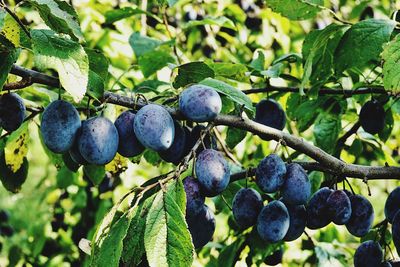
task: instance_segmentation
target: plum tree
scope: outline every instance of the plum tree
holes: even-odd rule
[[[212,149],[206,149],[201,152],[198,156],[195,165],[195,172],[201,186],[202,191],[205,196],[212,197],[217,195],[221,193],[228,186],[230,179],[230,170],[227,162],[220,152]]]
[[[263,202],[260,194],[255,190],[251,188],[242,188],[235,194],[232,205],[232,209],[233,215],[235,220],[241,228],[245,229],[256,224],[258,215],[263,207]]]
[[[257,222],[257,231],[262,239],[265,241],[273,243],[283,240],[289,228],[290,220],[288,211],[286,207],[282,202],[278,200],[274,200],[266,205],[261,211],[258,217]]]
[[[363,105],[360,111],[359,118],[360,123],[363,129],[367,132],[371,134],[375,134],[380,132],[384,129],[385,123],[385,111],[382,105],[376,100],[370,100]]]
[[[374,219],[374,211],[372,206],[370,202],[364,197],[360,195],[354,195],[350,197],[352,213],[350,219],[345,225],[349,232],[354,236],[361,237],[367,234],[371,227]]]
[[[288,211],[290,220],[289,228],[284,238],[284,241],[291,241],[295,240],[300,237],[303,233],[305,229],[307,221],[307,213],[306,209],[304,205],[292,205],[284,203]]]
[[[22,99],[18,94],[12,93],[8,93],[0,96],[0,127],[9,132],[14,131],[19,128],[25,119],[25,115],[26,109]]]
[[[79,150],[84,159],[91,164],[99,165],[103,165],[109,163],[115,156],[117,152],[119,139],[117,130],[114,125],[110,120],[106,118],[101,116],[96,116],[98,117],[93,117],[83,122],[81,131],[81,135],[78,141],[79,143]]]
[[[307,206],[307,227],[311,229],[318,229],[326,226],[331,222],[331,218],[329,214],[328,203],[327,205],[327,200],[333,191],[327,187],[323,187],[314,193],[309,202]]]
[[[115,126],[118,132],[119,140],[118,153],[125,157],[132,157],[136,156],[140,154],[144,151],[144,147],[139,141],[136,136],[133,128],[135,113],[131,109],[120,114],[114,123]]]
[[[170,148],[173,142],[175,133],[174,121],[166,109],[159,105],[154,104],[150,104],[141,108],[137,113],[134,119],[134,131],[139,141],[146,147],[152,149],[156,151],[162,151]]]
[[[178,165],[187,153],[188,152],[187,147],[187,141],[189,137],[187,136],[187,132],[184,127],[182,127],[180,123],[178,121],[174,121],[175,134],[174,136],[172,145],[166,150],[158,152],[160,156],[164,161],[169,162]]]
[[[341,190],[334,190],[330,195],[327,200],[326,199],[329,214],[332,220],[335,224],[340,225],[346,224],[349,220],[351,216],[352,211],[351,208],[351,203],[349,198],[345,192]]]
[[[280,249],[276,250],[271,254],[266,257],[264,261],[265,264],[270,266],[274,266],[279,264],[282,263],[283,254],[283,250],[282,248],[278,248]]]
[[[197,179],[196,179],[191,176],[187,176],[183,181],[184,188],[186,195],[186,212],[187,216],[194,216],[198,214],[203,208],[205,200],[205,197],[201,194],[201,190],[200,185]]]
[[[76,134],[75,140],[73,144],[68,153],[70,154],[72,160],[78,164],[81,165],[86,165],[90,163],[82,156],[82,155],[79,149],[79,140],[82,132],[82,128],[79,128]],[[83,124],[86,122],[84,121],[81,123]]]
[[[192,237],[193,244],[196,249],[200,248],[207,244],[211,240],[215,230],[216,225],[215,224],[215,219],[214,214],[211,210],[207,205],[203,205],[199,213],[195,215],[190,216],[186,216],[186,219],[188,226],[189,231]]]
[[[368,241],[363,242],[357,249],[354,255],[354,266],[357,267],[373,267],[380,266],[382,261],[383,261],[383,256],[382,249],[379,243],[376,242],[372,240],[368,240]]]
[[[189,137],[187,141],[187,147],[186,149],[188,153],[192,148],[199,139],[201,135],[201,132],[205,130],[206,128],[205,126],[201,125],[195,125],[197,126],[193,127],[189,135]],[[217,149],[217,141],[214,135],[209,134],[208,132],[204,135],[202,144],[197,148],[196,153],[198,154],[205,149]]]
[[[192,85],[187,88],[180,94],[179,101],[179,108],[186,118],[196,122],[204,122],[213,120],[220,112],[222,108],[222,103],[221,99],[219,95],[213,88],[203,85],[197,84],[199,85]]]
[[[398,187],[391,192],[386,200],[384,209],[385,215],[387,219],[391,224],[396,214],[400,209],[400,187]]]
[[[257,167],[256,172],[256,182],[261,190],[267,193],[272,193],[278,191],[282,187],[286,173],[286,165],[279,156],[275,154],[271,154],[262,160]]]
[[[255,121],[266,126],[281,130],[284,129],[286,122],[286,117],[285,112],[280,104],[276,101],[272,99],[267,99],[260,101],[256,106]]]
[[[68,151],[72,146],[76,137],[77,132],[81,125],[81,121],[79,117],[79,113],[73,105],[66,101],[62,100],[56,100],[46,107],[42,117],[40,130],[43,137],[43,141],[50,150],[55,153],[64,153]]]
[[[281,189],[282,195],[284,202],[289,204],[296,205],[301,205],[306,204],[311,194],[311,185],[308,176],[306,172],[298,163],[292,163],[287,166],[287,170],[286,174],[285,181]]]

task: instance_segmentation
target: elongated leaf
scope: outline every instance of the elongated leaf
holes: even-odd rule
[[[138,32],[136,32],[131,35],[129,39],[129,42],[137,58],[143,55],[147,52],[151,51],[160,46],[162,42],[156,39],[145,36],[143,36]]]
[[[216,76],[220,76],[233,79],[242,81],[243,80],[247,78],[246,73],[248,70],[246,66],[241,64],[226,63],[222,63],[218,62],[216,63],[210,64],[210,66],[214,71]]]
[[[178,75],[177,75],[173,84],[174,87],[177,88],[183,87],[190,84],[199,82],[209,77],[214,78],[215,74],[213,70],[208,65],[203,62],[192,62],[179,66],[178,69]]]
[[[11,49],[10,51],[0,52],[0,58],[2,59],[0,62],[0,92],[3,87],[6,81],[13,64],[15,63],[18,58],[19,54],[19,49]]]
[[[385,60],[383,67],[383,76],[384,86],[386,90],[392,90],[396,92],[400,91],[400,68],[398,63],[400,60],[400,35],[397,35],[396,38],[386,45],[382,54],[382,58]]]
[[[318,117],[315,123],[314,128],[314,135],[317,146],[329,153],[331,153],[334,151],[335,147],[339,134],[341,130],[341,116],[337,114],[333,114],[332,112],[322,112]]]
[[[100,99],[103,95],[106,81],[107,81],[109,63],[107,58],[99,51],[90,49],[85,49],[86,54],[88,55],[89,63],[89,73],[87,91],[90,96],[96,99]]]
[[[316,16],[321,9],[321,8],[317,6],[323,6],[324,2],[323,0],[269,0],[265,2],[273,11],[279,13],[284,16],[292,20],[303,20],[312,18]]]
[[[226,143],[227,145],[230,149],[234,149],[238,143],[239,144],[246,136],[247,132],[237,128],[229,127],[227,131]]]
[[[39,68],[51,68],[56,70],[59,74],[61,84],[73,97],[76,102],[80,101],[85,95],[88,83],[89,69],[89,61],[86,53],[80,44],[65,38],[60,37],[50,30],[32,30],[31,33],[33,42],[33,46],[35,54],[35,62]]]
[[[105,17],[106,19],[105,24],[111,24],[115,22],[135,15],[144,14],[153,18],[157,20],[162,23],[162,20],[157,17],[153,14],[149,12],[143,10],[136,7],[122,7],[124,8],[110,10],[105,13]]]
[[[5,153],[5,160],[7,165],[14,173],[18,171],[22,165],[27,154],[28,150],[29,133],[28,128],[28,122],[25,122],[15,131],[8,137],[4,151]]]
[[[171,54],[165,51],[160,50],[156,50],[154,51],[150,51],[140,56],[138,62],[141,70],[142,70],[144,77],[148,77],[164,67],[169,63],[175,63],[175,59],[171,55]]]
[[[184,29],[187,29],[195,26],[206,25],[217,25],[221,27],[224,27],[232,29],[236,29],[235,25],[232,20],[224,16],[219,16],[221,17],[207,17],[201,20],[194,20],[189,22],[185,25]]]
[[[91,180],[93,184],[98,185],[101,183],[105,176],[105,168],[104,166],[92,165],[86,165],[83,167],[83,171],[86,176]]]

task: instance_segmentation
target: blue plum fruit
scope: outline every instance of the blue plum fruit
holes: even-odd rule
[[[139,141],[146,147],[152,149],[156,151],[161,151],[166,150],[171,147],[174,139],[175,131],[174,122],[172,118],[166,109],[161,106],[154,104],[150,104],[141,108],[137,113],[134,119],[134,131]]]
[[[211,240],[215,230],[215,218],[213,213],[207,205],[203,205],[199,213],[193,216],[186,216],[186,219],[188,226],[189,231],[192,237],[193,245],[197,250],[205,245]]]
[[[187,176],[183,181],[184,188],[186,195],[186,212],[187,216],[193,216],[197,215],[200,211],[202,211],[205,200],[205,198],[201,193],[201,189],[198,180],[190,176]]]
[[[235,195],[233,200],[232,209],[234,218],[237,223],[241,228],[245,229],[252,226],[256,224],[258,215],[263,207],[263,203],[261,195],[255,190],[250,188],[241,188]]]
[[[40,129],[43,137],[43,140],[48,149],[55,153],[64,153],[68,151],[72,146],[76,137],[78,130],[81,126],[81,121],[78,112],[74,106],[68,102],[61,100],[56,100],[46,107],[42,117]]]
[[[79,140],[81,135],[82,129],[83,128],[79,128],[77,132],[75,140],[72,146],[69,151],[69,153],[71,157],[72,160],[78,164],[82,165],[86,165],[89,164],[87,160],[83,157],[79,149]],[[84,123],[83,121],[82,123]]]
[[[266,257],[264,261],[265,264],[270,266],[274,266],[279,264],[282,263],[283,253],[283,249],[281,248],[277,250],[276,250],[271,254]]]
[[[298,163],[292,163],[286,166],[287,171],[286,174],[285,181],[281,189],[282,195],[284,202],[293,205],[301,205],[306,204],[311,194],[311,184],[309,180],[308,176],[306,172]]]
[[[370,100],[363,105],[360,111],[359,118],[360,123],[363,129],[367,132],[371,134],[375,134],[380,132],[384,129],[385,123],[385,118],[386,114],[382,104],[381,104],[376,100]]]
[[[400,186],[399,186],[390,193],[386,201],[384,210],[385,214],[385,216],[391,224],[396,214],[400,209]]]
[[[289,214],[290,220],[289,228],[284,238],[284,241],[292,241],[298,239],[303,233],[305,229],[307,221],[307,212],[304,205],[296,205],[284,204],[287,208]]]
[[[187,147],[186,147],[188,136],[187,137],[187,132],[184,127],[181,126],[179,122],[175,121],[174,123],[175,133],[172,145],[166,150],[158,152],[160,156],[164,161],[172,163],[176,165],[180,163],[187,153]]]
[[[328,207],[327,200],[333,191],[327,187],[323,187],[314,193],[309,202],[307,206],[307,227],[311,229],[318,229],[324,227],[330,223],[331,219]]]
[[[257,186],[264,192],[268,193],[272,193],[277,191],[283,186],[286,173],[286,165],[278,155],[274,154],[270,154],[270,155],[264,158],[259,164],[256,169],[256,174],[255,174]]]
[[[202,192],[205,196],[212,197],[217,195],[221,193],[228,186],[230,179],[230,170],[227,162],[220,152],[212,149],[206,149],[201,152],[198,156],[195,165],[195,172],[201,186]]]
[[[335,191],[331,193],[327,200],[327,204],[329,213],[332,220],[334,224],[341,225],[346,224],[349,220],[351,216],[352,211],[351,208],[351,203],[349,198],[345,192],[341,190],[335,190]]]
[[[285,113],[283,109],[279,103],[272,99],[267,99],[260,101],[256,106],[255,121],[266,126],[268,126],[279,130],[283,130],[285,126],[286,122],[286,117]]]
[[[377,267],[381,266],[381,262],[383,261],[383,254],[382,249],[379,243],[372,241],[374,240],[369,240],[364,242],[357,248],[357,249],[354,255],[354,266],[357,267]]]
[[[204,122],[213,120],[220,112],[222,108],[222,102],[220,97],[218,93],[212,88],[207,86],[201,85],[191,85],[180,94],[179,101],[179,108],[183,115],[187,118],[193,121],[198,122]]]
[[[9,132],[14,131],[19,128],[25,119],[25,115],[26,109],[22,99],[20,96],[14,93],[7,93],[0,96],[0,127]]]
[[[360,195],[354,195],[350,197],[352,212],[350,219],[346,224],[347,229],[353,236],[361,237],[367,234],[371,227],[373,223],[374,217],[374,211],[372,206],[370,202],[364,197]]]
[[[119,135],[119,140],[118,153],[125,157],[132,157],[136,156],[140,154],[144,151],[144,148],[137,138],[134,132],[133,126],[135,115],[135,113],[129,110],[120,114],[114,123]]]
[[[191,131],[189,137],[187,141],[187,153],[189,153],[199,139],[202,131],[206,129],[206,127],[202,125],[196,125]],[[208,133],[203,137],[203,143],[197,148],[196,153],[197,154],[198,154],[205,149],[217,149],[217,142],[215,136],[212,135]]]
[[[81,135],[79,139],[79,150],[84,159],[91,164],[99,165],[103,165],[108,163],[113,160],[117,152],[119,139],[117,130],[113,123],[108,119],[104,117],[98,116],[89,119],[83,122],[81,130]]]
[[[257,222],[257,231],[262,239],[265,241],[273,243],[283,240],[289,228],[290,222],[289,214],[287,209],[285,205],[281,201],[275,200],[266,205],[261,211],[258,217]]]
[[[393,242],[395,246],[398,253],[399,255],[400,253],[400,212],[397,212],[393,219],[392,224],[392,230]]]

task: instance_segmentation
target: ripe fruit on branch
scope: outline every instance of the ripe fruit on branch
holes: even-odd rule
[[[382,249],[379,243],[369,240],[367,241],[363,242],[357,249],[354,255],[354,266],[357,267],[365,267],[372,266],[370,267],[380,266],[380,265],[383,260],[383,256]]]
[[[222,102],[220,97],[218,93],[212,88],[207,86],[201,85],[191,85],[181,93],[179,99],[179,108],[185,117],[193,121],[198,122],[204,122],[213,120],[220,112],[222,108]]]
[[[279,130],[283,130],[285,126],[286,122],[286,117],[285,112],[280,104],[276,101],[272,99],[267,99],[260,101],[256,106],[255,121],[259,123]]]
[[[307,206],[307,227],[311,229],[318,229],[324,227],[329,224],[331,220],[328,207],[327,200],[333,191],[327,187],[323,187],[314,193],[309,202]]]
[[[233,200],[232,209],[233,215],[235,220],[241,228],[245,229],[256,224],[257,218],[260,212],[263,207],[263,202],[260,194],[256,190],[249,188],[241,188],[235,195]]]
[[[188,152],[187,147],[187,142],[189,131],[182,127],[178,121],[174,121],[175,134],[174,137],[172,145],[166,150],[158,152],[160,156],[164,161],[169,162],[178,165],[187,153]]]
[[[183,184],[186,195],[186,215],[189,216],[194,216],[201,212],[202,209],[205,201],[205,197],[201,194],[200,184],[199,184],[198,180],[190,176],[188,176],[183,180]]]
[[[68,102],[61,100],[56,100],[49,105],[45,110],[42,117],[41,125],[40,129],[42,134],[44,143],[45,143],[49,150],[55,153],[64,153],[68,151],[72,146],[76,137],[77,132],[81,125],[81,121],[79,117],[79,113],[73,105]]]
[[[328,211],[330,216],[332,220],[335,224],[340,225],[346,224],[349,220],[351,216],[352,211],[351,208],[351,203],[349,198],[345,192],[341,190],[334,190],[330,195],[327,200]]]
[[[387,219],[391,224],[396,214],[400,209],[400,187],[398,187],[392,191],[389,195],[386,201],[384,209],[385,215]]]
[[[189,231],[192,237],[193,244],[196,249],[200,248],[207,244],[211,240],[215,230],[215,218],[213,213],[207,205],[203,205],[199,213],[193,216],[187,215],[186,219],[188,226]]]
[[[359,116],[359,120],[362,127],[365,131],[371,134],[375,134],[380,132],[384,129],[385,123],[385,111],[382,105],[376,100],[371,100],[367,102],[362,106]]]
[[[108,163],[113,160],[117,152],[119,139],[117,130],[112,122],[108,119],[104,117],[98,116],[89,119],[83,122],[81,130],[81,135],[78,141],[79,146],[79,150],[84,159],[90,163],[98,165],[103,165]]]
[[[25,118],[25,110],[26,112],[25,106],[21,97],[14,93],[8,93],[0,96],[0,127],[9,132],[14,131],[20,127],[23,122]]]
[[[370,202],[364,197],[360,195],[354,195],[350,197],[352,212],[350,219],[346,224],[346,227],[351,234],[358,237],[361,237],[367,234],[371,227],[374,219],[374,211],[372,206]]]
[[[174,139],[175,131],[174,122],[167,110],[161,106],[154,104],[150,104],[141,108],[137,113],[134,119],[134,131],[136,136],[141,143],[146,147],[152,149],[156,151],[161,151],[166,150],[171,147]]]
[[[261,190],[267,193],[272,193],[277,191],[281,188],[284,183],[284,179],[286,174],[286,165],[279,156],[275,154],[271,154],[262,160],[257,167],[256,172],[256,182]]]
[[[79,141],[81,134],[82,129],[80,128],[79,128],[76,135],[75,140],[71,148],[70,147],[69,153],[71,157],[72,160],[78,164],[83,165],[87,165],[88,163],[88,162],[82,155],[79,149]],[[82,123],[84,123],[83,121]]]
[[[400,253],[400,212],[397,212],[393,219],[392,226],[392,230],[393,242],[395,246],[398,253]]]
[[[265,264],[270,266],[274,266],[279,264],[282,263],[283,253],[283,249],[281,248],[275,251],[271,254],[266,257],[264,261]]]
[[[187,148],[186,149],[188,153],[194,146],[201,136],[201,132],[205,130],[206,128],[205,126],[201,125],[196,125],[190,132],[187,144]],[[207,149],[217,149],[217,141],[214,135],[212,135],[208,132],[204,135],[202,144],[197,148],[196,153],[197,154],[198,154],[206,148]]]
[[[257,222],[257,230],[261,238],[265,241],[275,243],[282,240],[285,236],[289,228],[290,220],[288,211],[285,205],[281,201],[275,200],[266,205],[261,211],[258,217]]]
[[[133,157],[138,155],[144,151],[144,148],[137,138],[134,132],[133,126],[135,115],[132,111],[128,110],[120,114],[114,123],[114,124],[117,129],[119,137],[118,153],[125,157]]]
[[[201,152],[198,156],[195,165],[195,172],[201,186],[202,192],[205,196],[212,197],[217,195],[224,191],[228,185],[230,180],[230,170],[227,162],[220,152],[212,149],[206,149]]]
[[[295,240],[300,237],[303,233],[305,229],[307,220],[307,213],[304,205],[292,205],[284,203],[287,208],[289,214],[290,220],[289,228],[284,238],[285,241],[291,241]]]
[[[308,176],[306,172],[298,163],[292,163],[286,166],[287,171],[284,183],[281,189],[284,202],[290,204],[295,205],[299,205],[306,204],[311,194],[311,185]]]

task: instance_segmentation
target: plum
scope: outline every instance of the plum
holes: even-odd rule
[[[400,254],[400,212],[397,212],[393,219],[392,226],[392,230],[393,242],[395,246],[398,253]]]
[[[281,189],[282,195],[284,202],[289,204],[296,205],[301,205],[306,204],[311,194],[311,184],[309,180],[308,176],[306,172],[298,163],[292,163],[286,166],[286,175],[284,183]]]
[[[43,137],[43,140],[48,149],[55,153],[64,153],[68,151],[72,146],[76,137],[78,130],[81,126],[81,122],[78,111],[76,109],[72,104],[63,100],[56,100],[46,107],[42,117],[40,129]]]
[[[360,123],[363,129],[367,132],[371,134],[375,134],[380,132],[384,129],[385,123],[385,118],[386,114],[382,104],[381,104],[376,100],[370,100],[363,105],[360,111],[359,118]]]
[[[286,165],[279,156],[275,154],[271,154],[263,159],[259,164],[256,169],[256,173],[255,175],[257,184],[262,191],[268,193],[272,193],[277,191],[281,188],[284,183],[284,179],[286,174]]]
[[[263,207],[263,202],[260,194],[255,190],[251,188],[241,188],[235,195],[233,200],[232,209],[233,215],[235,220],[241,228],[245,229],[256,224],[258,215]]]
[[[399,186],[390,193],[386,201],[384,210],[385,214],[385,216],[391,224],[396,214],[400,209],[400,186]]]
[[[327,187],[323,187],[314,193],[309,202],[307,206],[307,227],[311,229],[318,229],[326,226],[331,222],[331,218],[329,214],[328,203],[327,205],[327,200],[333,191]]]
[[[265,264],[270,266],[274,266],[279,264],[282,263],[283,253],[283,249],[281,248],[277,250],[276,250],[271,254],[266,257],[264,261]]]
[[[171,147],[174,138],[175,132],[174,122],[172,118],[166,109],[159,105],[153,104],[148,104],[140,109],[137,113],[134,119],[134,131],[139,141],[146,147],[154,150],[159,152],[160,151],[166,150]]]
[[[175,134],[174,137],[172,145],[167,150],[158,152],[160,156],[164,161],[169,162],[177,165],[180,163],[187,153],[187,145],[186,147],[188,137],[187,132],[184,127],[182,127],[178,121],[174,121]]]
[[[257,222],[257,230],[261,238],[265,241],[273,243],[283,240],[289,228],[290,222],[289,214],[287,208],[282,202],[278,200],[274,200],[265,206],[261,211],[258,217]]]
[[[179,101],[179,108],[183,115],[187,118],[193,121],[198,122],[204,122],[213,120],[220,112],[222,108],[222,103],[221,99],[219,95],[213,88],[203,85],[197,84],[199,85],[192,85],[187,88],[180,94]]]
[[[184,188],[186,195],[186,212],[187,216],[193,216],[198,214],[203,208],[204,202],[205,202],[205,198],[201,193],[200,185],[197,179],[194,178],[190,176],[187,176],[183,181]]]
[[[191,152],[190,151],[199,139],[202,131],[203,131],[207,128],[206,127],[202,125],[196,125],[191,131],[188,138],[186,148],[187,153]],[[203,142],[198,148],[195,153],[198,154],[205,149],[217,149],[217,141],[215,137],[209,133],[207,133],[203,138]]]
[[[81,128],[79,128],[77,132],[75,140],[72,146],[69,151],[70,157],[71,155],[71,159],[78,164],[83,165],[87,165],[88,163],[82,155],[80,151],[79,150],[79,141],[81,134]]]
[[[201,152],[198,156],[195,165],[195,172],[201,186],[202,192],[205,196],[212,197],[217,195],[221,193],[228,186],[230,179],[230,170],[227,162],[220,152],[212,149],[206,149]]]
[[[91,164],[99,165],[103,165],[108,163],[112,161],[116,154],[118,149],[118,145],[119,139],[117,130],[113,123],[108,119],[101,116],[96,116],[98,117],[93,117],[83,122],[81,130],[81,135],[78,140],[79,150],[84,159]]]
[[[128,110],[120,114],[114,123],[119,135],[119,140],[118,153],[125,157],[132,157],[136,156],[140,154],[144,151],[144,148],[137,138],[135,134],[133,126],[135,115],[134,111]]]
[[[193,216],[186,216],[186,220],[187,222],[189,231],[191,235],[194,247],[198,249],[205,245],[211,240],[215,230],[215,218],[213,213],[207,205],[203,205],[199,213]]]
[[[368,241],[363,242],[357,249],[354,255],[354,266],[357,267],[375,267],[380,266],[382,261],[383,261],[383,256],[382,249],[379,243],[376,242],[372,240],[368,240]]]
[[[351,216],[352,211],[351,208],[351,203],[349,198],[345,192],[341,190],[336,190],[331,193],[327,200],[327,203],[329,214],[334,224],[341,225],[346,224],[349,220]]]
[[[0,96],[0,127],[9,132],[14,131],[19,128],[25,119],[25,115],[26,109],[22,99],[18,94],[12,93],[7,93]]]
[[[305,229],[307,221],[307,213],[306,209],[304,205],[292,205],[284,203],[288,211],[290,220],[289,228],[284,238],[284,241],[291,241],[295,240],[300,237],[303,233]]]
[[[372,206],[370,202],[364,197],[360,195],[354,195],[350,197],[352,213],[349,221],[345,224],[348,231],[354,236],[361,237],[367,234],[371,227],[374,219],[374,211]]]
[[[276,101],[272,99],[267,99],[260,101],[256,106],[255,121],[266,126],[274,128],[279,130],[283,130],[285,126],[286,122],[286,116],[284,111],[280,104]]]

